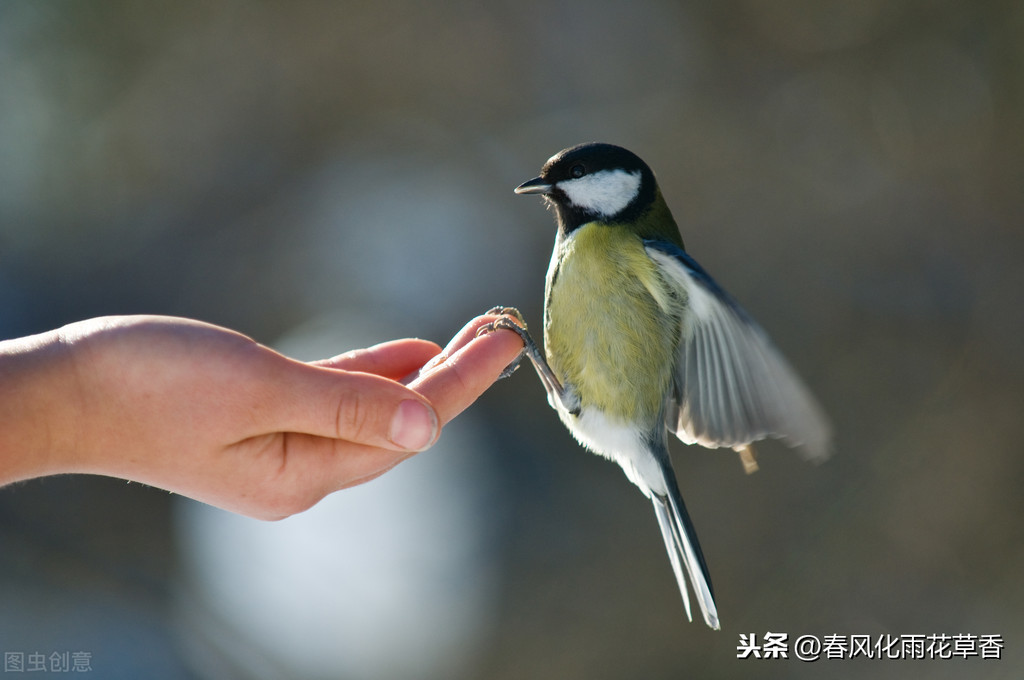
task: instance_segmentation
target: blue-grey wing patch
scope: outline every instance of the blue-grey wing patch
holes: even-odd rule
[[[824,459],[830,452],[830,426],[819,405],[761,328],[687,253],[675,245],[658,241],[645,241],[646,251],[659,265],[670,283],[678,287],[687,301],[687,310],[683,318],[674,382],[674,393],[667,409],[667,426],[685,443],[697,443],[710,448],[723,447],[740,448],[766,437],[780,438],[791,446],[799,446],[809,459]]]

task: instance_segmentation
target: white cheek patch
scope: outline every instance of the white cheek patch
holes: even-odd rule
[[[627,207],[638,196],[641,180],[641,171],[627,172],[621,169],[600,171],[578,178],[559,182],[558,186],[574,206],[605,217],[611,217]]]

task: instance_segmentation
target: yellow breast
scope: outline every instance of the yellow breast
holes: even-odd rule
[[[651,424],[658,418],[669,386],[680,332],[679,320],[683,303],[676,292],[667,284],[645,250],[641,238],[624,227],[594,223],[579,228],[559,242],[549,275],[545,319],[545,347],[549,364],[561,381],[579,396],[581,409],[598,408],[612,421]]]

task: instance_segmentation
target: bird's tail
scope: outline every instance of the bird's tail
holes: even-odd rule
[[[671,467],[665,466],[666,495],[650,494],[668,553],[686,609],[688,618],[692,621],[691,611],[684,570],[694,591],[705,622],[713,629],[719,629],[720,625],[709,574],[697,537],[695,529],[688,514]]]

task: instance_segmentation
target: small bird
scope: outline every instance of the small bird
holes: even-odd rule
[[[627,477],[652,501],[689,620],[693,621],[686,583],[688,577],[707,626],[721,628],[707,565],[677,484],[668,449],[668,431],[687,444],[736,449],[749,471],[756,468],[750,444],[767,437],[779,438],[816,461],[827,457],[830,447],[830,427],[818,404],[758,325],[685,250],[681,235],[650,168],[631,151],[605,143],[589,143],[562,150],[546,161],[539,176],[518,186],[514,193],[542,195],[556,216],[557,234],[546,280],[544,312],[544,355],[531,338],[521,315],[512,307],[493,310],[507,314],[487,328],[509,328],[524,338],[524,354],[531,360],[560,419],[583,446],[620,464]]]

